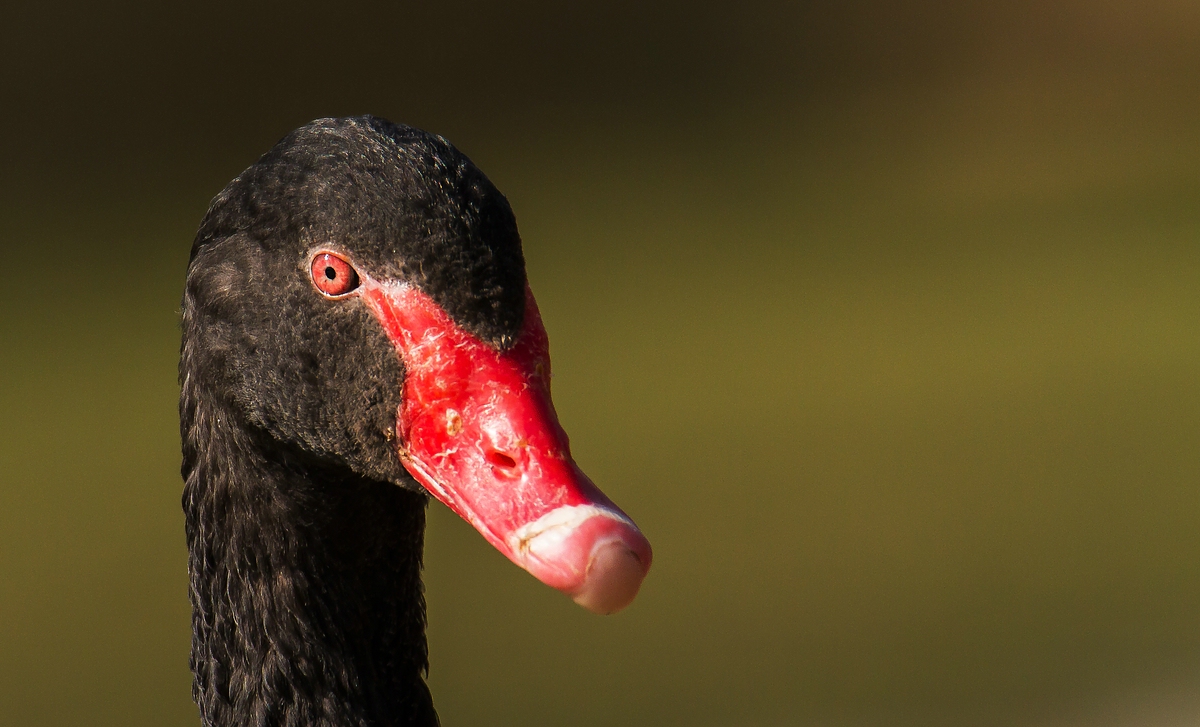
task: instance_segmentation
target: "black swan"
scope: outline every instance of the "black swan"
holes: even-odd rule
[[[426,683],[425,605],[420,576],[427,493],[444,502],[515,563],[592,611],[612,613],[632,601],[651,563],[651,548],[636,526],[576,467],[551,402],[548,342],[525,272],[517,226],[508,202],[472,162],[439,136],[369,116],[315,121],[288,135],[215,197],[200,226],[191,253],[182,307],[181,392],[182,467],[193,629],[193,695],[208,727],[435,725],[437,718]]]

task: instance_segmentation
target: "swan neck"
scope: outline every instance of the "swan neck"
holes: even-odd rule
[[[244,725],[437,725],[437,719],[423,678],[428,668],[425,632],[425,605],[420,578],[426,498],[418,493],[315,463],[250,429],[237,426],[228,411],[189,395],[186,383],[182,404],[184,497],[193,627],[191,662],[194,695],[205,727]]]

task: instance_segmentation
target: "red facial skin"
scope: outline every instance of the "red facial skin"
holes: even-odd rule
[[[550,365],[547,336],[531,291],[527,287],[524,323],[515,345],[501,353],[458,326],[432,299],[411,285],[392,282],[382,284],[362,274],[357,290],[379,321],[405,366],[404,390],[397,416],[397,452],[408,472],[432,494],[473,525],[497,549],[541,581],[568,594],[590,610],[611,614],[632,600],[652,560],[649,543],[633,523],[585,476],[571,458],[567,435],[560,426],[550,398]],[[325,253],[319,253],[313,263],[314,284],[321,288],[319,278]]]

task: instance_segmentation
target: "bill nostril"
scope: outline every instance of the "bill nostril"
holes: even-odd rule
[[[517,464],[515,459],[509,455],[496,450],[490,450],[486,456],[489,462],[494,466],[506,469],[512,469],[516,468]]]

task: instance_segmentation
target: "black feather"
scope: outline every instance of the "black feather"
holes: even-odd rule
[[[370,116],[316,121],[290,134],[214,198],[193,245],[183,304],[183,338],[180,364],[184,494],[193,622],[193,693],[205,726],[430,725],[438,723],[423,676],[427,670],[424,601],[420,577],[426,496],[399,463],[392,440],[404,373],[395,350],[361,299],[329,300],[317,294],[308,277],[311,252],[322,245],[344,252],[375,280],[405,280],[423,289],[464,328],[499,349],[511,345],[522,325],[525,290],[524,262],[515,220],[506,200],[469,159],[440,137]]]

